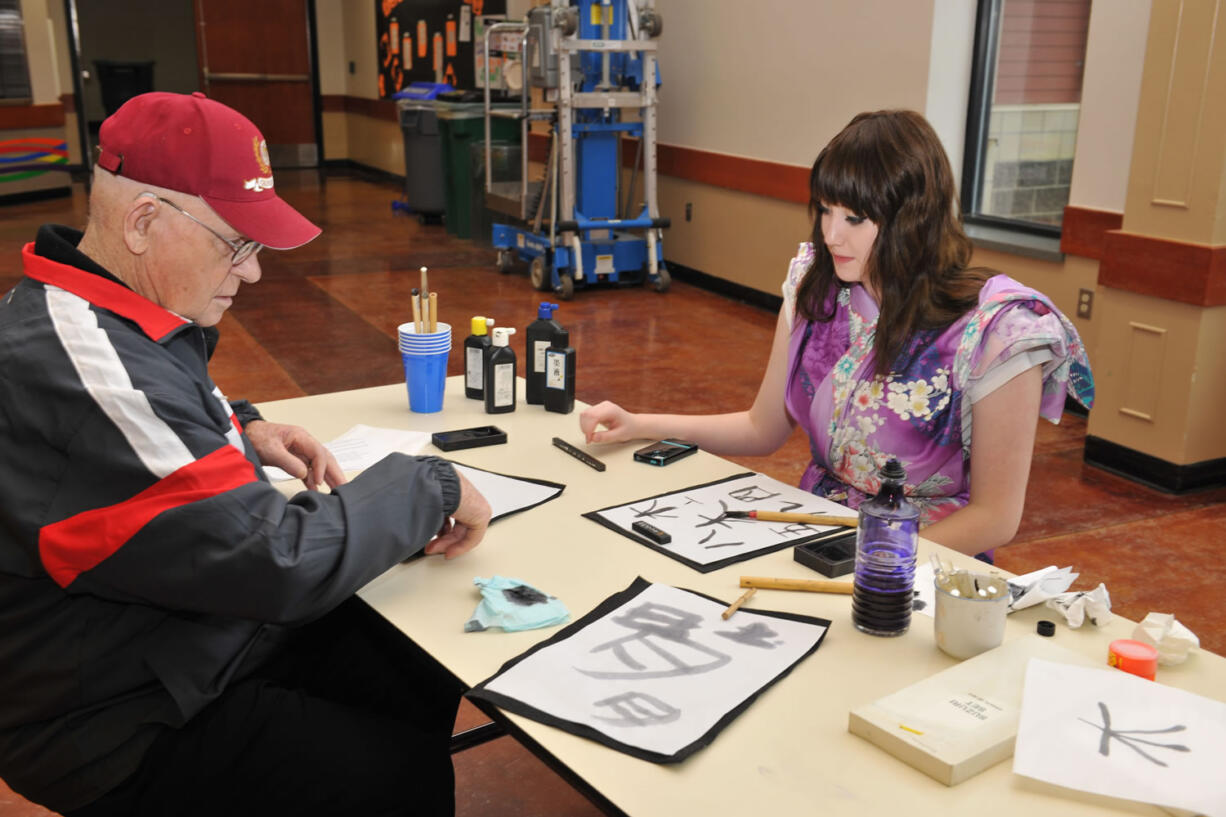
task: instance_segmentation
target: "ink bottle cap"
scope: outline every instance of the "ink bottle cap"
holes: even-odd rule
[[[1130,639],[1118,639],[1111,642],[1109,646],[1107,663],[1111,666],[1149,680],[1154,680],[1156,675],[1158,653],[1156,648],[1143,642]]]
[[[474,316],[471,320],[471,334],[480,336],[481,335],[487,335],[487,319],[483,316]]]
[[[1041,620],[1037,622],[1036,629],[1037,634],[1044,637],[1052,637],[1055,632],[1055,623],[1049,620]]]
[[[508,345],[510,335],[516,332],[515,328],[505,327],[493,328],[493,339],[492,344],[496,347],[504,347]]]
[[[545,302],[541,302],[538,307],[538,319],[545,320],[551,320],[554,312],[559,308],[559,304]]]

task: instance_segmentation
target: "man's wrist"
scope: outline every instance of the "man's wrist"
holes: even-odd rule
[[[431,463],[433,475],[440,485],[443,512],[448,516],[452,515],[459,506],[461,498],[461,489],[458,475],[452,463],[444,459],[433,456],[420,458]]]

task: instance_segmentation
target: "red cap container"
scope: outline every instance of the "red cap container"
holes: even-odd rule
[[[1149,680],[1155,680],[1158,659],[1158,652],[1156,648],[1146,643],[1130,639],[1118,639],[1110,643],[1108,654],[1108,665]]]

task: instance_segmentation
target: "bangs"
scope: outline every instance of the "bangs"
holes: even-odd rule
[[[891,213],[889,172],[875,139],[867,138],[862,129],[847,129],[828,144],[819,155],[812,168],[810,182],[810,207],[815,210],[822,203],[840,206],[880,224],[885,222],[887,214]]]

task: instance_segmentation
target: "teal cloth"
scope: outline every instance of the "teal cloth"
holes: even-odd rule
[[[565,622],[569,617],[569,612],[561,601],[518,579],[494,576],[488,579],[476,576],[472,582],[480,588],[483,597],[470,619],[464,626],[465,632],[478,632],[495,627],[510,632],[546,627]]]

